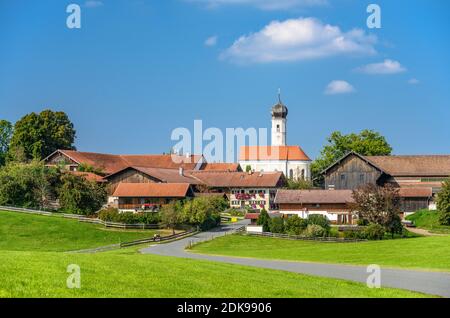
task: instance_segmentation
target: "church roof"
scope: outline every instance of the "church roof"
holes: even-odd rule
[[[311,161],[311,160],[302,149],[300,146],[242,146],[240,150],[240,161],[269,161],[273,160],[292,161]]]
[[[287,117],[288,113],[288,109],[285,105],[280,102],[273,106],[272,109],[272,116],[275,117],[283,117],[283,118]]]

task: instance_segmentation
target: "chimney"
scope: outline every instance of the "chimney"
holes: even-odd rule
[[[184,171],[183,167],[179,167],[179,174],[180,176],[184,176]]]

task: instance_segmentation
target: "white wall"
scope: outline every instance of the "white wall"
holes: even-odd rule
[[[304,170],[305,177],[306,181],[311,179],[311,161],[291,161],[275,160],[259,161],[253,160],[251,161],[240,161],[239,163],[243,171],[246,171],[246,167],[249,166],[256,172],[264,171],[265,172],[274,172],[276,171],[283,172],[286,177],[289,178],[291,168],[293,171],[293,175],[294,179],[301,179],[301,171]]]

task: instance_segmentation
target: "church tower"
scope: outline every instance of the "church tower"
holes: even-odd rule
[[[279,90],[278,97],[278,103],[272,107],[272,129],[271,140],[272,146],[286,146],[287,140],[286,141],[287,129],[286,127],[288,111],[287,107],[282,103],[280,91]]]

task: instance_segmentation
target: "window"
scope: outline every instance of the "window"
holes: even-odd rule
[[[289,178],[292,179],[294,178],[294,174],[293,169],[290,169],[289,172]]]
[[[301,179],[304,180],[305,180],[305,169],[302,169],[301,172]]]
[[[341,174],[340,177],[340,184],[341,188],[344,187],[348,186],[347,185],[347,181],[346,176],[345,174]]]
[[[365,174],[360,174],[359,178],[359,182],[362,184],[363,183],[365,183]]]
[[[280,125],[278,124],[276,128],[277,128],[277,132],[280,132]]]

